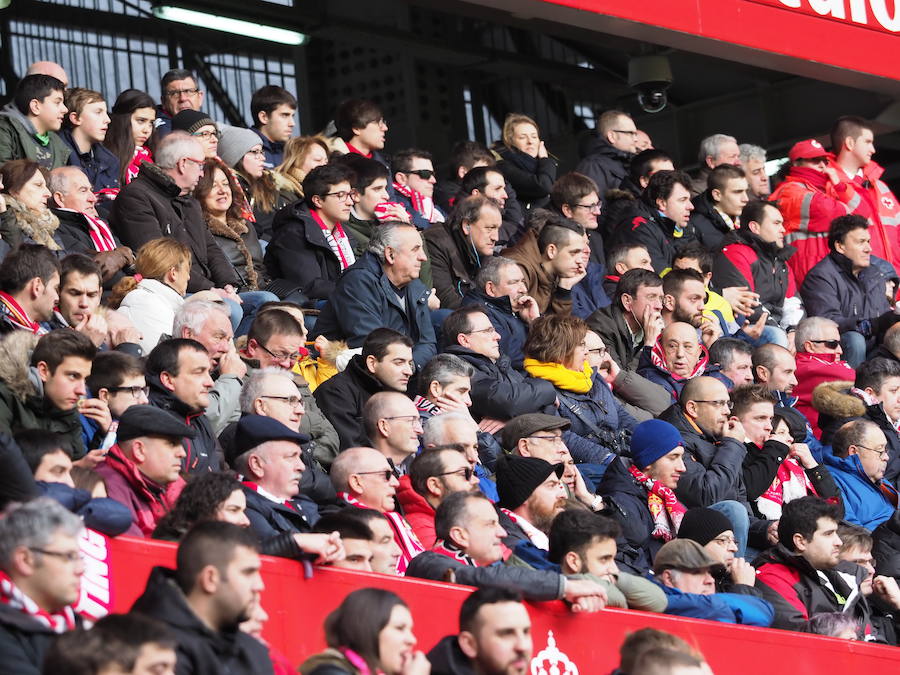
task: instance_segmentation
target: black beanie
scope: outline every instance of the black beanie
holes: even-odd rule
[[[800,412],[790,407],[777,406],[774,410],[774,414],[773,427],[777,426],[777,420],[784,420],[787,425],[792,438],[795,443],[801,443],[805,441],[807,434],[806,420]]]
[[[496,465],[496,480],[500,506],[509,510],[514,510],[526,501],[536,488],[548,478],[551,474],[556,473],[557,477],[561,477],[564,471],[564,465],[560,463],[553,465],[543,459],[513,455],[501,455],[498,459]]]
[[[703,507],[698,507],[687,510],[679,527],[677,537],[683,539],[690,539],[703,546],[704,546],[725,531],[734,529],[733,524],[723,513],[714,509]]]

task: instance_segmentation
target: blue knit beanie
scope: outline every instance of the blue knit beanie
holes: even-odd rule
[[[658,419],[651,419],[638,424],[635,428],[631,440],[631,453],[634,465],[641,471],[660,458],[668,454],[677,446],[683,445],[683,439],[675,427],[669,423]]]

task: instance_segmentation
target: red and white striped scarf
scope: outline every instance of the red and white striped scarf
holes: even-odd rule
[[[400,514],[393,511],[382,512],[388,520],[394,534],[395,541],[401,550],[401,554],[397,564],[397,575],[404,575],[409,564],[414,557],[425,550],[409,524]],[[349,504],[359,508],[370,508],[348,493],[339,491],[338,496]]]
[[[38,323],[31,320],[27,313],[12,296],[4,292],[0,291],[0,312],[6,317],[9,322],[22,329],[28,330],[37,335],[41,336],[49,332]]]
[[[149,149],[144,146],[136,146],[134,154],[130,163],[126,168],[125,175],[125,183],[128,184],[138,175],[140,165],[146,161],[151,163],[153,162],[152,155]]]
[[[673,491],[656,480],[648,476],[632,465],[629,470],[634,479],[648,492],[648,508],[654,523],[653,537],[663,540],[667,542],[675,538],[685,513],[686,509],[678,500]]]
[[[549,536],[537,528],[524,518],[516,514],[511,510],[501,507],[500,510],[504,513],[517,525],[518,525],[529,538],[533,545],[542,550],[549,551]]]
[[[410,199],[413,207],[416,211],[430,223],[439,223],[444,222],[444,217],[435,205],[432,198],[422,194],[406,185],[402,185],[396,181],[392,183],[395,191],[405,196]]]
[[[89,232],[93,245],[98,252],[113,251],[116,247],[114,238],[108,225],[102,219],[83,213],[89,224]]]
[[[310,213],[321,229],[327,243],[334,254],[339,259],[342,271],[346,269],[355,262],[355,257],[349,240],[340,222],[336,223],[332,231],[330,230],[319,215],[316,210],[310,208]]]
[[[74,610],[70,605],[55,613],[50,613],[42,609],[20,589],[16,586],[5,572],[0,571],[0,604],[4,604],[29,616],[54,632],[59,634],[72,630],[76,627]]]
[[[781,516],[781,512],[783,504],[808,495],[818,495],[804,470],[794,457],[788,457],[781,464],[772,483],[757,500],[757,508],[762,515],[771,520],[778,520]]]

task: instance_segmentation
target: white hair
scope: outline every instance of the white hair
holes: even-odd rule
[[[456,423],[465,424],[473,427],[477,426],[473,419],[467,412],[459,411],[452,411],[437,415],[432,417],[426,421],[422,438],[422,444],[424,447],[445,445],[446,441],[447,427]]]
[[[767,153],[765,149],[759,146],[750,144],[739,144],[740,158],[741,162],[745,167],[748,162],[755,160],[766,163]]]
[[[173,131],[166,135],[159,143],[154,153],[154,162],[160,169],[174,169],[180,160],[191,155],[204,155],[202,147],[196,139],[184,131]]]
[[[706,158],[710,157],[714,158],[718,156],[722,146],[727,143],[737,143],[736,139],[732,136],[718,133],[707,137],[701,140],[699,154],[699,161],[701,165],[706,165]]]

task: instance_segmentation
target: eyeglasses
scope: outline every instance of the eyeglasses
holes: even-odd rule
[[[602,356],[607,353],[608,353],[608,349],[604,345],[604,347],[588,349],[586,351],[590,354],[595,354],[598,356]]]
[[[410,424],[414,424],[419,421],[420,421],[420,417],[417,415],[403,415],[399,416],[390,416],[381,418],[387,420],[399,420],[409,422]]]
[[[473,468],[469,467],[466,467],[455,470],[437,474],[435,475],[439,477],[450,475],[455,475],[462,474],[466,481],[470,481],[474,474]]]
[[[881,457],[890,457],[888,452],[887,447],[879,448],[881,449],[875,448],[871,448],[864,446],[860,444],[853,444],[857,447],[875,453]]]
[[[493,326],[489,326],[491,327],[471,331],[467,331],[462,334],[471,335],[481,333],[486,333],[484,334],[496,332],[496,330]]]
[[[145,397],[149,395],[149,386],[119,386],[115,387],[109,387],[108,391],[113,393],[118,392],[129,392],[134,398],[138,398],[142,393]]]
[[[711,540],[714,542],[722,546],[728,546],[733,544],[737,544],[736,538],[732,536],[721,536]]]
[[[573,205],[573,208],[583,208],[588,210],[592,213],[597,213],[598,215],[601,211],[601,204],[602,203],[598,202],[593,204],[577,204]]]
[[[435,175],[435,171],[431,169],[419,169],[417,170],[411,170],[403,172],[400,172],[408,175],[413,174],[425,180],[429,180]]]
[[[167,90],[165,93],[166,96],[170,98],[177,98],[183,95],[192,96],[197,95],[200,91],[200,89],[195,87],[196,88],[191,88],[176,90]]]
[[[299,351],[289,354],[285,354],[277,353],[273,352],[263,345],[259,344],[260,348],[262,349],[277,361],[286,361],[284,360],[296,361],[300,359],[301,355]]]
[[[730,400],[699,400],[693,399],[693,402],[698,403],[704,403],[712,405],[715,407],[727,407],[729,411],[733,410],[733,402]]]
[[[261,395],[260,398],[263,398],[279,400],[287,402],[290,407],[296,407],[303,402],[301,397],[295,396],[285,396],[265,395]]]
[[[562,436],[547,436],[531,435],[524,438],[546,440],[557,445],[566,445]]]
[[[390,469],[385,470],[362,472],[354,472],[358,475],[379,475],[383,477],[385,482],[390,482],[391,478],[396,476],[394,470]]]
[[[221,133],[218,131],[204,131],[200,132],[195,132],[191,135],[195,137],[201,138],[205,141],[207,141],[214,137],[214,138],[219,139],[221,138]]]
[[[83,554],[79,551],[70,551],[66,552],[52,551],[40,548],[32,547],[28,550],[45,555],[58,558],[66,562],[75,564],[83,561]]]
[[[265,156],[265,152],[264,150],[260,148],[261,149],[253,149],[249,150],[246,154],[250,154],[254,155],[258,157],[263,157]]]
[[[200,160],[188,157],[184,157],[185,160],[195,163],[202,169],[203,165],[204,165],[205,161],[204,159],[200,159]]]
[[[840,344],[840,340],[809,340],[809,342],[817,344],[824,344],[827,348],[832,349],[836,349]]]
[[[611,130],[615,133],[622,134],[630,135],[628,136],[636,137],[638,133],[636,130],[632,131],[633,130]]]
[[[346,201],[348,197],[355,201],[359,198],[359,194],[357,190],[351,190],[349,191],[340,191],[328,193],[325,194],[324,197],[335,196],[340,202]]]

